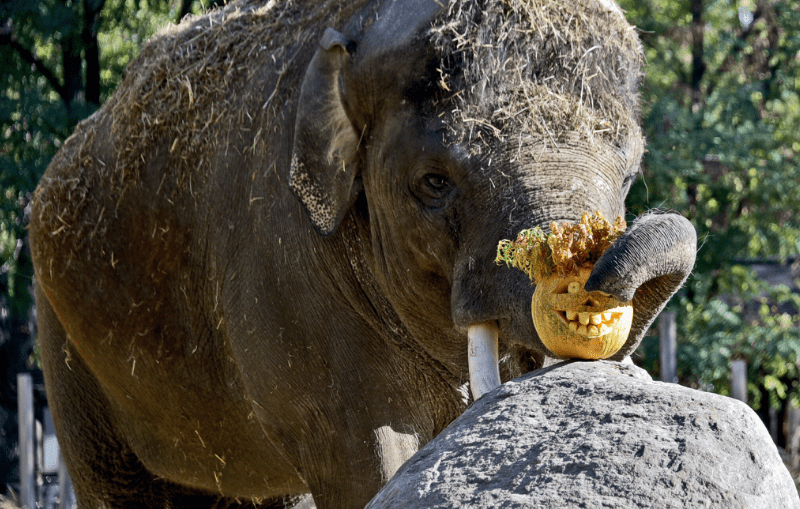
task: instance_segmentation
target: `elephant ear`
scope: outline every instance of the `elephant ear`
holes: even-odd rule
[[[341,72],[356,45],[334,29],[328,28],[325,32],[319,48],[308,67],[301,89],[296,119],[292,159],[289,177],[289,187],[302,203],[315,230],[322,236],[332,235],[362,189],[361,181],[357,179],[355,163],[360,137],[354,128],[344,108]]]

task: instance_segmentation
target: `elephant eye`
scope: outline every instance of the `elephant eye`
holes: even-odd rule
[[[415,193],[427,206],[433,207],[437,207],[442,205],[440,201],[448,196],[452,191],[454,186],[451,180],[444,175],[439,173],[425,173],[417,183]]]
[[[441,192],[446,190],[449,186],[449,182],[447,178],[441,175],[435,174],[428,174],[424,176],[428,187],[437,192]]]

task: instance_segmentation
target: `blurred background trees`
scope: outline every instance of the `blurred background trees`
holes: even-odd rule
[[[640,29],[648,60],[646,85],[643,89],[644,127],[648,142],[642,176],[628,198],[629,213],[637,214],[654,207],[673,208],[688,217],[697,229],[700,242],[696,267],[684,290],[669,304],[678,314],[678,374],[682,384],[726,394],[730,392],[730,359],[747,359],[749,370],[748,396],[751,405],[763,414],[768,406],[782,410],[788,400],[798,402],[798,354],[800,350],[797,317],[798,304],[796,276],[800,275],[800,91],[800,3],[777,0],[621,0],[620,5],[628,11],[628,19]],[[657,373],[658,338],[650,338],[639,351],[641,363]]]
[[[678,313],[679,375],[682,384],[726,394],[730,391],[729,360],[740,358],[748,360],[750,404],[762,412],[769,406],[784,409],[788,400],[799,401],[798,358],[800,347],[795,276],[800,275],[800,165],[800,2],[779,0],[619,0],[631,23],[639,27],[648,58],[647,79],[642,91],[644,128],[649,142],[642,175],[627,201],[632,216],[654,207],[675,209],[693,221],[700,238],[697,266],[685,288],[669,305]],[[209,7],[220,0],[3,0],[0,8],[0,314],[0,483],[8,477],[11,451],[5,444],[16,436],[14,389],[16,372],[32,367],[34,330],[30,292],[32,271],[25,233],[29,198],[46,166],[78,121],[93,113],[113,91],[144,40],[162,26]],[[650,336],[635,358],[658,377],[658,338]],[[783,273],[782,286],[764,275]]]

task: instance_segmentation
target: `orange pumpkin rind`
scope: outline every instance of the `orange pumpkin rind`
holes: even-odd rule
[[[595,359],[603,359],[614,355],[626,342],[632,322],[633,308],[630,302],[622,303],[613,297],[600,292],[586,292],[583,287],[591,272],[591,266],[581,268],[577,276],[562,276],[554,273],[538,284],[533,295],[531,309],[535,327],[543,345],[555,355],[566,358]]]

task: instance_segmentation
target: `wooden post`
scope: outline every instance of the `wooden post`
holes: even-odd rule
[[[20,503],[23,509],[36,509],[36,494],[34,452],[34,412],[32,376],[28,373],[18,373],[17,378],[17,386],[20,460],[19,470],[20,474]]]
[[[738,359],[731,361],[731,372],[732,382],[731,380],[732,397],[741,401],[747,404],[747,362],[744,360]]]
[[[800,468],[800,408],[796,408],[787,402],[787,424],[786,449],[789,454],[790,460],[790,465],[792,469],[796,469]],[[800,334],[800,318],[798,321],[798,331]],[[800,359],[796,359],[796,363],[800,368]]]
[[[77,508],[75,496],[72,486],[70,477],[63,459],[61,452],[59,450],[58,467],[58,477],[59,499],[59,509],[75,509]]]
[[[674,311],[666,311],[661,314],[659,321],[660,359],[661,380],[664,382],[678,383],[677,372],[676,345],[676,316]]]
[[[778,415],[778,411],[770,405],[768,409],[769,425],[769,432],[772,439],[775,444],[779,443],[778,442],[779,428]],[[769,401],[766,403],[769,404]]]
[[[788,432],[786,448],[789,451],[791,468],[796,469],[800,468],[800,408],[796,408],[789,403],[788,412]]]

